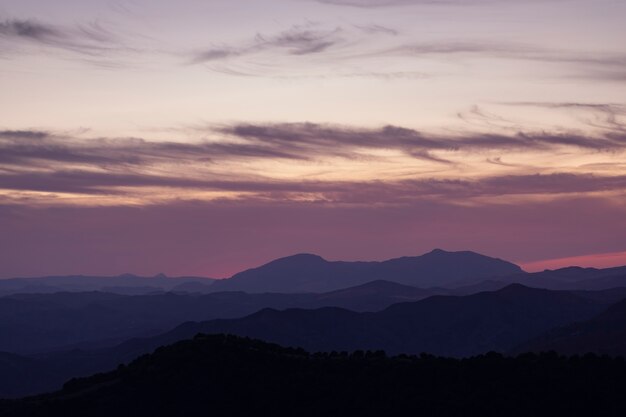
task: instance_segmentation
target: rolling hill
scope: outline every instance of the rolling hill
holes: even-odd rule
[[[59,392],[15,401],[0,401],[0,416],[15,417],[96,417],[129,415],[172,416],[240,416],[261,415],[284,416],[403,416],[407,415],[509,417],[526,416],[620,416],[626,413],[626,365],[623,360],[592,357],[572,360],[552,355],[525,355],[510,359],[493,353],[462,360],[435,357],[430,355],[389,357],[380,352],[367,352],[310,354],[301,349],[289,349],[255,340],[222,335],[200,336],[161,348],[111,372],[69,381]]]
[[[516,348],[515,351],[555,351],[559,353],[570,355],[578,354],[580,355],[588,353],[605,354],[613,356],[626,356],[626,298],[620,302],[612,306],[608,310],[589,320],[554,329]]]

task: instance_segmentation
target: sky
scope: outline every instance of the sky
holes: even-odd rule
[[[0,0],[0,278],[66,274],[114,275],[124,273],[224,277],[275,258],[301,252],[316,253],[330,260],[376,260],[422,254],[433,249],[471,250],[518,263],[530,271],[572,265],[604,267],[626,264],[626,4],[621,0],[147,0]]]

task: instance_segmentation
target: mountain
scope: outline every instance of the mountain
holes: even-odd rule
[[[142,277],[129,274],[124,274],[117,276],[108,277],[75,275],[69,276],[53,276],[41,277],[0,279],[0,296],[25,293],[85,292],[94,291],[101,291],[113,293],[132,295],[169,291],[184,283],[199,283],[210,286],[215,280],[210,278],[196,277],[168,277],[162,274],[151,277]]]
[[[313,310],[292,309],[281,311],[266,309],[245,318],[226,320],[215,320],[194,325],[188,324],[172,331],[179,338],[189,337],[196,333],[228,333],[258,338],[290,346],[299,346],[315,351],[369,349],[382,349],[392,353],[417,353],[424,352],[448,356],[466,356],[491,351],[507,351],[522,342],[554,327],[589,318],[606,308],[606,304],[585,299],[569,293],[529,288],[515,284],[495,292],[487,292],[463,297],[453,296],[435,296],[416,302],[395,304],[382,311],[374,313],[357,313],[337,308]]]
[[[440,288],[432,288],[426,289],[405,285],[383,280],[377,280],[353,287],[342,289],[320,294],[315,297],[315,301],[305,306],[309,308],[333,306],[359,312],[372,311],[378,311],[397,303],[424,299],[430,296],[437,295],[451,294],[453,291]]]
[[[390,357],[381,352],[368,352],[311,354],[301,349],[285,348],[255,340],[222,335],[200,336],[161,348],[111,372],[69,381],[60,392],[19,400],[0,401],[0,416],[15,417],[89,417],[133,415],[142,416],[243,416],[260,415],[283,416],[380,416],[433,415],[450,417],[471,416],[497,417],[504,416],[620,416],[626,414],[626,365],[623,360],[589,357],[573,360],[553,355],[525,355],[510,359],[493,353],[463,360],[435,357],[430,355]]]
[[[585,354],[589,352],[600,354],[606,354],[614,356],[626,356],[626,298],[612,306],[608,310],[589,320],[554,329],[516,348],[515,351],[554,351],[568,355],[579,354]]]
[[[518,273],[496,277],[475,283],[458,286],[454,288],[454,292],[459,295],[475,293],[481,291],[494,291],[502,288],[512,283],[519,283],[530,287],[557,290],[586,291],[595,291],[609,290],[606,295],[613,297],[608,293],[615,293],[614,289],[621,287],[626,289],[626,266],[601,269],[595,268],[585,268],[573,266],[554,270],[547,270],[531,273]]]
[[[57,372],[57,381],[76,376],[84,376],[114,368],[121,363],[126,363],[161,346],[192,337],[198,333],[226,333],[254,337],[291,346],[301,346],[313,351],[349,351],[361,349],[385,350],[391,353],[430,353],[449,356],[467,356],[494,350],[504,352],[555,327],[588,319],[604,310],[608,305],[605,301],[585,298],[570,293],[529,288],[519,285],[512,285],[496,292],[488,292],[467,296],[432,296],[421,301],[395,304],[379,312],[360,313],[335,307],[308,310],[300,308],[283,310],[265,309],[239,319],[224,319],[185,323],[158,335],[131,339],[111,347],[79,346],[74,349],[39,354],[31,356]],[[348,291],[368,293],[367,288],[390,288],[394,291],[398,289],[397,284],[375,283]],[[299,297],[304,304],[311,302],[310,294],[277,295],[273,294],[242,295],[256,297]],[[241,297],[242,293],[226,293],[210,294],[225,299]],[[32,392],[33,388],[27,383],[20,388],[25,392]],[[56,389],[58,385],[50,384],[47,389]],[[241,308],[242,302],[236,302],[237,308]]]
[[[248,315],[264,308],[286,309],[295,307],[312,308],[335,306],[358,311],[379,311],[397,302],[419,300],[435,294],[445,293],[445,290],[427,290],[384,281],[377,281],[359,286],[322,294],[249,294],[241,292],[219,292],[207,294],[187,293],[159,293],[151,295],[128,296],[98,292],[37,294],[19,294],[0,297],[0,350],[22,354],[64,349],[71,347],[86,348],[111,346],[131,338],[155,335],[166,331],[186,321],[202,321],[219,318],[233,318]],[[194,290],[205,284],[192,282],[176,286]]]
[[[573,266],[554,270],[548,270],[532,273],[517,274],[500,277],[496,280],[505,283],[521,283],[525,285],[533,287],[560,290],[601,290],[619,287],[626,287],[626,266],[607,268],[602,269],[594,268],[585,268]]]
[[[216,281],[213,285],[214,291],[233,290],[251,292],[280,292],[284,293],[303,292],[327,292],[378,280],[384,280],[419,287],[441,287],[476,283],[488,278],[523,273],[520,267],[508,262],[467,251],[461,252],[448,252],[438,249],[420,256],[398,258],[380,262],[358,262],[328,261],[317,255],[301,254],[275,260],[262,266],[241,272],[228,279]]]

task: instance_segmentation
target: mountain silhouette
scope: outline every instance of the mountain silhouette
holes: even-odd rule
[[[395,304],[381,312],[359,313],[334,307],[311,310],[301,309],[264,309],[241,319],[225,319],[185,323],[168,332],[156,336],[132,339],[111,348],[85,350],[81,349],[41,355],[41,359],[55,368],[65,370],[67,377],[85,375],[113,368],[120,363],[125,363],[160,346],[189,338],[198,333],[225,333],[257,338],[290,346],[298,346],[313,351],[349,351],[361,349],[385,350],[391,353],[416,353],[426,352],[439,355],[462,357],[494,350],[504,352],[555,327],[590,318],[606,308],[606,304],[582,298],[569,293],[528,288],[520,285],[513,285],[499,291],[465,296],[435,296],[416,302]]]
[[[519,274],[510,275],[496,278],[495,281],[501,281],[503,286],[509,283],[522,283],[525,285],[540,288],[559,290],[598,290],[609,289],[619,287],[626,287],[626,266],[607,268],[602,269],[594,268],[585,268],[574,266],[552,270],[545,270],[540,272]],[[491,288],[496,288],[493,284]]]
[[[252,292],[327,292],[378,280],[385,280],[418,287],[441,287],[479,282],[487,278],[522,273],[521,268],[512,263],[467,251],[459,252],[448,252],[438,249],[420,256],[398,258],[380,262],[360,262],[328,261],[319,256],[310,254],[300,254],[275,260],[264,265],[238,273],[228,279],[216,281],[213,285],[214,291],[233,290]]]
[[[211,286],[215,279],[199,277],[168,277],[163,274],[158,274],[152,277],[143,277],[130,274],[123,274],[118,276],[87,276],[79,275],[0,279],[0,296],[13,294],[36,293],[79,292],[101,291],[129,295],[145,294],[168,291],[184,283],[197,283]]]
[[[626,356],[626,298],[610,307],[608,310],[589,320],[554,329],[516,348],[515,351],[554,351],[568,355],[589,353],[606,354],[614,356]]]
[[[510,359],[494,353],[461,360],[435,357],[430,355],[389,357],[380,351],[335,352],[311,354],[301,349],[287,348],[259,341],[224,335],[198,335],[192,339],[161,348],[111,372],[69,381],[60,392],[13,401],[0,401],[0,416],[15,417],[95,417],[132,415],[169,416],[195,416],[218,415],[241,416],[260,415],[283,416],[381,416],[432,415],[451,417],[479,416],[488,417],[515,416],[620,416],[626,414],[626,399],[623,388],[626,384],[626,365],[623,360],[593,357],[572,360],[554,355],[524,355]]]
[[[328,293],[288,294],[248,294],[243,292],[183,293],[165,293],[131,296],[99,292],[36,294],[23,294],[0,297],[0,351],[27,354],[74,347],[81,348],[112,346],[131,338],[155,335],[166,331],[186,321],[202,321],[219,318],[234,318],[248,315],[264,308],[286,309],[295,307],[312,308],[335,306],[357,311],[378,311],[398,302],[419,300],[435,294],[444,294],[446,290],[438,289],[427,290],[384,281],[377,281]],[[206,284],[189,282],[175,288],[195,289]]]
[[[607,308],[605,297],[584,297],[567,292],[534,289],[515,284],[495,292],[486,292],[468,296],[433,296],[419,301],[394,304],[382,311],[360,313],[336,307],[316,309],[290,308],[281,311],[267,308],[242,318],[187,322],[161,334],[131,339],[110,347],[80,346],[70,350],[53,351],[32,356],[47,369],[55,370],[56,379],[46,386],[49,391],[59,387],[59,382],[77,376],[85,376],[115,368],[119,363],[126,363],[159,347],[192,337],[198,333],[226,333],[259,338],[289,346],[300,346],[312,351],[349,351],[363,349],[377,350],[382,349],[392,353],[419,353],[424,352],[455,357],[468,356],[494,350],[505,352],[556,327],[591,318]],[[232,305],[241,306],[241,297],[276,297],[299,298],[302,303],[311,302],[311,294],[250,294],[224,292],[210,295],[229,299],[234,296],[238,301]],[[376,282],[345,291],[368,294],[374,288],[387,288],[391,295],[401,287],[397,284]],[[21,387],[14,387],[11,392],[21,389],[25,393],[32,393],[34,388],[27,383]],[[323,295],[337,298],[343,291]],[[179,298],[183,302],[190,302],[187,296]],[[419,289],[410,290],[419,293]]]
[[[216,320],[193,325],[188,324],[172,331],[181,338],[197,333],[229,333],[258,338],[290,346],[300,346],[313,351],[369,349],[382,349],[392,353],[417,353],[424,352],[448,356],[466,356],[491,351],[507,351],[523,341],[540,334],[553,327],[589,318],[604,309],[606,305],[568,293],[528,288],[517,283],[495,292],[486,292],[464,297],[452,296],[433,296],[421,301],[395,304],[382,311],[373,313],[357,313],[337,308],[329,308],[314,310],[291,309],[283,311],[266,309],[245,318],[226,320]]]

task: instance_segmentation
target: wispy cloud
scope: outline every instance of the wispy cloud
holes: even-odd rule
[[[292,59],[304,56],[316,57],[315,63],[308,60],[301,62],[309,74],[317,68],[318,73],[326,74],[329,68],[333,68],[332,75],[340,77],[343,73],[340,68],[352,68],[356,65],[365,65],[360,74],[381,74],[387,72],[378,67],[373,68],[371,58],[397,58],[403,60],[402,65],[410,70],[399,68],[389,69],[390,74],[417,72],[413,68],[423,59],[445,59],[448,65],[451,57],[458,63],[469,60],[490,59],[541,62],[542,66],[551,65],[560,67],[565,75],[569,72],[584,73],[586,77],[601,78],[606,75],[607,80],[618,81],[622,78],[620,71],[626,64],[626,55],[618,53],[550,48],[539,45],[507,41],[472,39],[436,39],[429,41],[418,41],[409,33],[402,33],[394,28],[377,24],[351,25],[344,27],[326,28],[316,23],[300,24],[275,34],[258,34],[248,42],[237,45],[227,44],[215,46],[191,53],[188,60],[193,64],[204,64],[212,70],[233,75],[262,76],[285,76],[278,68],[286,65],[291,73],[297,70],[299,61]],[[389,4],[384,2],[371,2],[381,6]],[[398,78],[391,76],[385,78],[392,79]]]
[[[600,127],[608,130],[595,135],[579,133],[556,133],[544,131],[533,132],[517,131],[510,133],[465,133],[453,135],[428,134],[412,129],[389,125],[376,129],[326,124],[306,123],[281,123],[259,124],[245,123],[193,128],[210,139],[192,142],[184,141],[152,141],[141,138],[78,138],[46,131],[0,131],[0,164],[19,166],[45,166],[57,163],[93,164],[100,167],[108,167],[132,165],[143,166],[157,165],[169,162],[212,163],[233,160],[322,160],[329,157],[352,159],[363,158],[364,152],[386,150],[396,151],[410,157],[444,163],[449,162],[440,155],[439,151],[453,152],[512,151],[553,150],[559,147],[574,147],[593,151],[626,150],[626,134],[621,121],[608,113],[607,118]]]
[[[345,6],[364,8],[391,7],[390,6],[408,5],[431,4],[441,4],[458,3],[450,0],[313,0],[320,3]]]
[[[561,109],[577,111],[581,112],[580,118],[582,119],[583,123],[592,128],[613,132],[608,134],[611,136],[616,133],[626,132],[626,105],[615,103],[597,103],[575,102],[506,102],[501,104],[512,106],[525,107],[534,107],[548,109]]]
[[[581,193],[626,190],[626,179],[623,175],[605,176],[576,171],[551,173],[549,167],[537,167],[532,170],[545,174],[488,176],[477,179],[452,179],[460,172],[449,168],[457,151],[466,156],[496,151],[520,154],[530,151],[552,152],[563,147],[579,148],[590,152],[626,150],[626,134],[617,128],[603,135],[561,134],[545,132],[502,134],[484,133],[469,133],[446,136],[430,134],[395,126],[386,126],[376,129],[309,123],[241,124],[193,128],[209,139],[193,142],[155,141],[139,138],[84,138],[37,130],[0,130],[0,189],[8,190],[97,195],[123,195],[134,189],[154,187],[184,190],[219,191],[234,193],[251,193],[261,198],[300,198],[347,203],[365,203],[372,201],[399,203],[412,198],[472,198],[499,195]],[[395,178],[383,175],[380,180],[326,179],[322,176],[305,179],[290,174],[276,177],[263,176],[260,170],[248,170],[250,166],[266,167],[268,163],[289,162],[321,163],[335,157],[353,161],[387,159],[380,151],[389,151],[407,158],[433,163],[448,172],[445,176]],[[504,168],[516,168],[495,155],[489,162]]]
[[[81,25],[70,28],[57,26],[35,20],[21,19],[7,19],[0,22],[0,41],[22,45],[36,45],[61,49],[87,55],[99,55],[103,53],[121,47],[118,38],[97,22]]]
[[[266,51],[274,51],[278,50],[290,55],[307,55],[320,53],[342,42],[341,34],[343,29],[337,28],[326,30],[316,28],[314,24],[306,24],[304,25],[295,25],[277,34],[271,35],[257,34],[251,41],[244,45],[232,46],[224,46],[211,48],[195,53],[192,58],[192,63],[200,63],[237,57],[254,54]]]
[[[304,151],[315,155],[315,150],[330,152],[355,148],[392,149],[403,151],[410,155],[424,156],[424,152],[440,150],[475,150],[504,149],[517,150],[546,149],[558,146],[572,146],[589,149],[599,150],[622,149],[626,147],[626,136],[614,131],[611,135],[591,136],[573,133],[528,132],[520,131],[510,135],[487,133],[472,133],[456,136],[446,136],[425,134],[415,130],[391,125],[378,129],[365,129],[309,123],[291,123],[287,124],[243,124],[227,126],[218,129],[219,133],[256,141],[294,151]]]
[[[61,170],[49,173],[27,172],[16,172],[0,175],[0,188],[5,190],[94,195],[122,196],[142,188],[168,188],[184,191],[176,195],[185,196],[184,190],[203,191],[216,191],[232,193],[246,193],[249,199],[305,200],[341,204],[401,204],[417,200],[429,199],[435,201],[465,204],[473,199],[493,197],[529,195],[554,196],[610,192],[626,192],[626,176],[605,176],[590,174],[561,173],[522,175],[494,175],[472,180],[458,179],[383,180],[373,181],[276,180],[257,176],[229,179],[217,174],[205,174],[199,177],[185,177],[183,172],[171,172],[167,175],[146,174],[129,171],[124,173],[110,172],[98,172],[82,170],[68,171]]]
[[[413,5],[440,5],[447,6],[451,5],[462,6],[501,3],[512,3],[516,0],[311,0],[319,3],[342,6],[365,8],[376,8]],[[526,2],[539,2],[562,1],[568,1],[566,0],[526,0]]]

